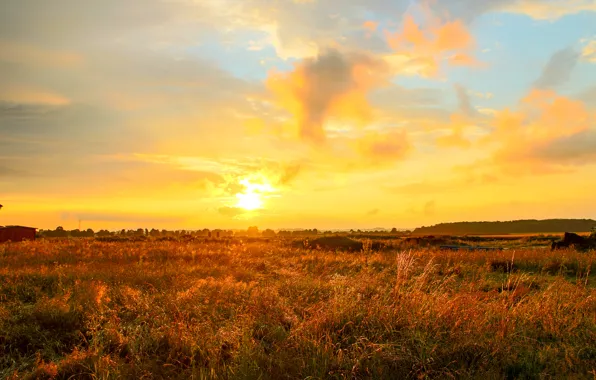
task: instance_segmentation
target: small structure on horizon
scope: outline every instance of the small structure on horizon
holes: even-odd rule
[[[15,242],[19,242],[27,240],[35,240],[36,232],[36,228],[31,227],[19,226],[7,226],[3,227],[0,227],[0,243],[10,241]]]
[[[10,241],[15,242],[19,242],[27,240],[35,240],[36,234],[36,228],[32,227],[18,226],[6,226],[4,227],[0,226],[0,243],[2,243]],[[4,206],[0,203],[0,210]]]

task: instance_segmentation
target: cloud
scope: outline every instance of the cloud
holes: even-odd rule
[[[30,66],[41,67],[65,67],[74,68],[79,67],[83,64],[84,60],[83,56],[79,53],[55,49],[49,49],[41,46],[37,46],[28,44],[18,43],[14,41],[0,39],[0,61]]]
[[[421,10],[424,17],[424,24],[418,23],[412,14],[404,14],[401,30],[393,32],[385,30],[385,36],[389,46],[396,52],[387,58],[397,70],[406,73],[419,75],[425,77],[435,77],[439,75],[441,65],[445,62],[453,66],[478,66],[479,62],[470,55],[471,50],[475,47],[475,40],[464,23],[460,20],[444,21],[434,15],[428,6],[421,6]]]
[[[402,180],[415,182],[426,165],[486,159],[483,175],[489,178],[516,167],[554,168],[591,163],[592,126],[580,132],[572,126],[580,109],[569,107],[572,117],[557,119],[560,131],[544,132],[553,116],[541,116],[562,101],[538,97],[512,108],[511,114],[522,121],[499,131],[488,107],[494,108],[505,98],[499,89],[498,98],[484,101],[486,113],[477,116],[473,107],[478,100],[464,86],[454,88],[460,104],[457,110],[448,110],[451,100],[448,66],[476,66],[474,32],[479,25],[469,23],[478,15],[525,1],[505,0],[485,1],[465,0],[432,2],[432,9],[405,0],[241,1],[148,0],[123,2],[110,0],[95,4],[73,0],[37,1],[24,0],[7,2],[0,13],[0,143],[2,190],[18,196],[48,200],[44,204],[62,210],[99,202],[116,202],[115,211],[139,208],[151,197],[161,209],[190,208],[203,220],[198,210],[210,210],[217,219],[219,207],[230,207],[222,212],[235,215],[234,196],[247,188],[239,180],[256,173],[266,176],[278,195],[292,200],[270,202],[277,207],[298,207],[310,188],[340,185],[336,193],[319,194],[326,204],[335,196],[360,187],[391,170],[398,161]],[[549,74],[542,91],[566,82]],[[471,149],[465,152],[438,150],[434,144]],[[589,92],[577,96],[588,106],[595,104]],[[584,47],[581,60],[592,61],[589,44]],[[478,131],[491,137],[479,144]],[[427,79],[401,78],[419,74]],[[461,79],[485,81],[485,77]],[[573,9],[579,2],[566,2]],[[426,199],[419,199],[419,212]]]
[[[22,86],[8,86],[0,89],[0,102],[15,104],[33,104],[53,106],[63,106],[72,103],[69,99],[56,93],[39,89]]]
[[[375,164],[391,162],[404,159],[412,150],[412,146],[405,131],[401,130],[393,131],[381,134],[379,133],[369,133],[357,141],[358,149],[364,158]]]
[[[436,203],[434,200],[426,202],[423,209],[423,211],[424,215],[428,216],[432,216],[435,215],[436,211]]]
[[[596,162],[596,128],[583,131],[578,133],[560,138],[543,145],[536,147],[534,154],[537,158],[556,165],[583,165]]]
[[[469,117],[476,115],[476,111],[472,105],[469,97],[468,92],[463,86],[459,84],[455,84],[454,86],[458,100],[459,104],[459,108],[460,112]]]
[[[122,162],[134,162],[151,164],[152,170],[156,170],[160,167],[174,172],[185,173],[188,178],[208,180],[225,195],[233,195],[244,190],[245,186],[238,182],[244,178],[248,178],[258,181],[265,181],[269,184],[276,187],[286,187],[291,185],[305,168],[306,164],[298,162],[285,163],[272,160],[246,158],[241,160],[233,159],[215,159],[210,157],[145,154],[136,153],[132,155],[115,155],[111,159]]]
[[[436,138],[437,146],[445,148],[450,148],[455,147],[464,149],[471,147],[471,142],[464,136],[463,131],[463,126],[459,125],[457,126],[453,126],[450,134]]]
[[[369,211],[365,214],[368,216],[374,216],[379,214],[380,210],[378,209],[373,209]]]
[[[62,220],[77,220],[91,222],[122,222],[131,223],[129,222],[138,223],[178,223],[182,222],[187,218],[180,216],[164,216],[145,214],[114,213],[74,211],[64,212],[60,215]]]
[[[467,189],[474,185],[490,183],[495,182],[498,178],[493,175],[484,175],[474,176],[464,171],[457,176],[448,180],[427,180],[409,183],[404,185],[392,186],[386,186],[382,188],[389,194],[404,196],[408,198],[434,196],[436,195],[443,196],[449,193],[459,193]]]
[[[283,185],[287,185],[291,183],[300,173],[302,169],[302,165],[296,164],[298,165],[290,165],[283,168],[283,171],[280,176],[278,182],[278,184]]]
[[[295,65],[294,71],[287,73],[272,73],[267,80],[267,86],[274,95],[278,104],[290,112],[296,118],[300,139],[315,144],[325,144],[327,137],[325,130],[325,123],[332,117],[357,122],[362,122],[370,119],[372,112],[365,95],[372,89],[384,83],[387,79],[387,68],[383,61],[362,53],[345,53],[331,49],[315,58],[308,58]]]
[[[207,24],[209,16],[213,14],[208,4],[182,0],[173,2],[154,0],[122,2],[115,0],[108,0],[93,4],[83,4],[76,0],[56,0],[51,5],[44,2],[25,0],[5,3],[0,18],[0,34],[9,39],[16,39],[29,42],[38,40],[40,46],[54,46],[58,45],[114,43],[119,44],[126,40],[139,39],[144,35],[156,45],[160,42],[168,41],[175,35],[189,28],[189,22],[194,21],[194,25],[200,25],[204,28]],[[138,11],[141,6],[144,12]]]
[[[484,1],[472,0],[458,0],[456,1],[443,1],[433,2],[433,8],[440,14],[446,13],[460,18],[468,23],[473,21],[483,14],[498,12],[521,14],[536,20],[545,20],[554,21],[566,16],[584,12],[596,11],[596,5],[593,0],[488,0]]]
[[[391,83],[391,84],[375,89],[369,93],[368,98],[372,106],[388,111],[394,110],[400,107],[406,107],[409,109],[426,107],[431,106],[438,106],[442,104],[444,94],[444,90],[433,88],[409,88]]]
[[[22,180],[18,183],[4,185],[24,194],[37,194],[41,192],[70,194],[76,191],[71,184],[76,180],[80,194],[101,193],[105,196],[130,192],[136,187],[139,193],[159,196],[159,190],[203,193],[203,188],[211,186],[208,181],[218,183],[217,179],[205,179],[176,169],[121,161],[108,164],[98,157],[118,155],[124,156],[139,152],[175,153],[179,156],[200,151],[207,156],[242,157],[262,148],[267,142],[246,143],[241,125],[242,118],[263,111],[254,110],[249,99],[265,89],[261,84],[237,78],[212,63],[189,54],[177,55],[138,47],[122,50],[119,44],[94,45],[90,38],[88,47],[77,46],[75,42],[65,38],[63,50],[70,50],[69,45],[84,52],[84,59],[76,64],[51,56],[53,44],[48,44],[42,55],[50,55],[49,63],[24,64],[15,60],[0,63],[0,124],[0,154],[8,160],[15,171],[31,171],[38,181]]]
[[[321,55],[328,47],[338,47],[350,49],[362,48],[364,43],[368,44],[375,40],[372,36],[373,25],[369,20],[365,19],[363,10],[383,15],[388,14],[400,14],[408,5],[408,1],[400,0],[393,1],[375,0],[313,1],[297,3],[290,1],[277,2],[273,3],[268,0],[246,0],[233,7],[227,7],[234,9],[232,17],[221,18],[222,24],[226,19],[232,19],[238,22],[248,24],[249,28],[262,30],[268,35],[278,57],[285,60],[311,58]],[[356,38],[348,39],[345,36],[361,33],[364,29],[365,38],[359,42]]]
[[[540,76],[534,83],[535,87],[544,89],[556,87],[561,85],[568,81],[572,71],[576,65],[580,54],[571,47],[567,47],[554,53],[544,67]]]
[[[434,194],[441,193],[448,189],[449,189],[449,185],[444,183],[415,182],[404,185],[394,186],[389,186],[384,189],[391,194],[406,195],[415,195]]]
[[[30,175],[31,174],[26,171],[13,169],[7,166],[1,166],[0,164],[0,179],[13,178],[18,178]]]
[[[594,86],[589,87],[580,93],[577,97],[577,99],[585,103],[586,105],[591,106],[596,106],[596,85],[592,85]]]
[[[592,63],[596,63],[596,39],[594,39],[590,41],[583,47],[581,55],[582,60],[584,60]]]
[[[365,29],[367,38],[370,38],[376,31],[378,27],[378,22],[372,21],[371,22],[370,20],[363,23],[363,28]]]
[[[446,128],[452,132],[447,135],[441,136],[436,139],[437,146],[447,148],[451,147],[468,148],[472,145],[470,139],[465,136],[465,129],[476,124],[477,119],[482,116],[472,105],[466,88],[459,84],[455,84],[454,87],[458,101],[458,112],[453,113],[450,117],[450,121]]]
[[[493,121],[494,131],[483,139],[486,145],[497,145],[486,165],[493,165],[505,174],[516,175],[550,173],[565,170],[567,165],[586,164],[595,158],[590,152],[594,142],[594,133],[596,129],[596,115],[590,113],[583,102],[562,96],[550,90],[533,89],[522,101],[517,112],[506,109],[498,112]]]
[[[219,207],[218,212],[222,215],[229,217],[236,217],[246,213],[246,211],[240,208],[234,207],[229,207],[225,206],[227,207]]]
[[[523,14],[538,20],[555,20],[565,16],[587,11],[596,11],[596,3],[592,0],[551,0],[547,1],[543,0],[518,0],[516,1],[501,1],[502,5],[495,7],[495,9],[505,12]]]

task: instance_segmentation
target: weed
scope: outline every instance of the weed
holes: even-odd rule
[[[334,247],[296,246],[284,241],[246,241],[241,244],[223,244],[206,241],[98,241],[57,240],[12,244],[0,254],[0,378],[260,378],[264,379],[327,378],[589,378],[596,367],[596,355],[592,345],[596,338],[596,292],[591,266],[596,254],[528,248],[484,253],[469,251],[442,251],[430,246],[406,244],[413,248],[403,251],[400,242],[363,241],[361,249],[343,251]]]

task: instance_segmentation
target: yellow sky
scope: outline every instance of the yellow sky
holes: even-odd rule
[[[148,0],[146,4],[110,0],[93,5],[71,0],[58,0],[54,3],[10,2],[0,16],[0,204],[0,224],[31,225],[40,228],[101,228],[245,228],[253,224],[263,228],[407,228],[447,221],[535,218],[596,218],[596,59],[596,8],[591,0],[541,2],[532,0],[464,1],[282,1],[273,3],[263,0],[209,2]]]

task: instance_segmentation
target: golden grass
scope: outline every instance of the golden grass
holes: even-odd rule
[[[596,298],[592,268],[596,253],[521,249],[498,252],[439,251],[431,248],[356,253],[309,250],[277,242],[231,245],[212,243],[153,242],[119,243],[74,240],[0,245],[0,378],[157,378],[204,379],[443,378],[593,378],[596,374]]]

